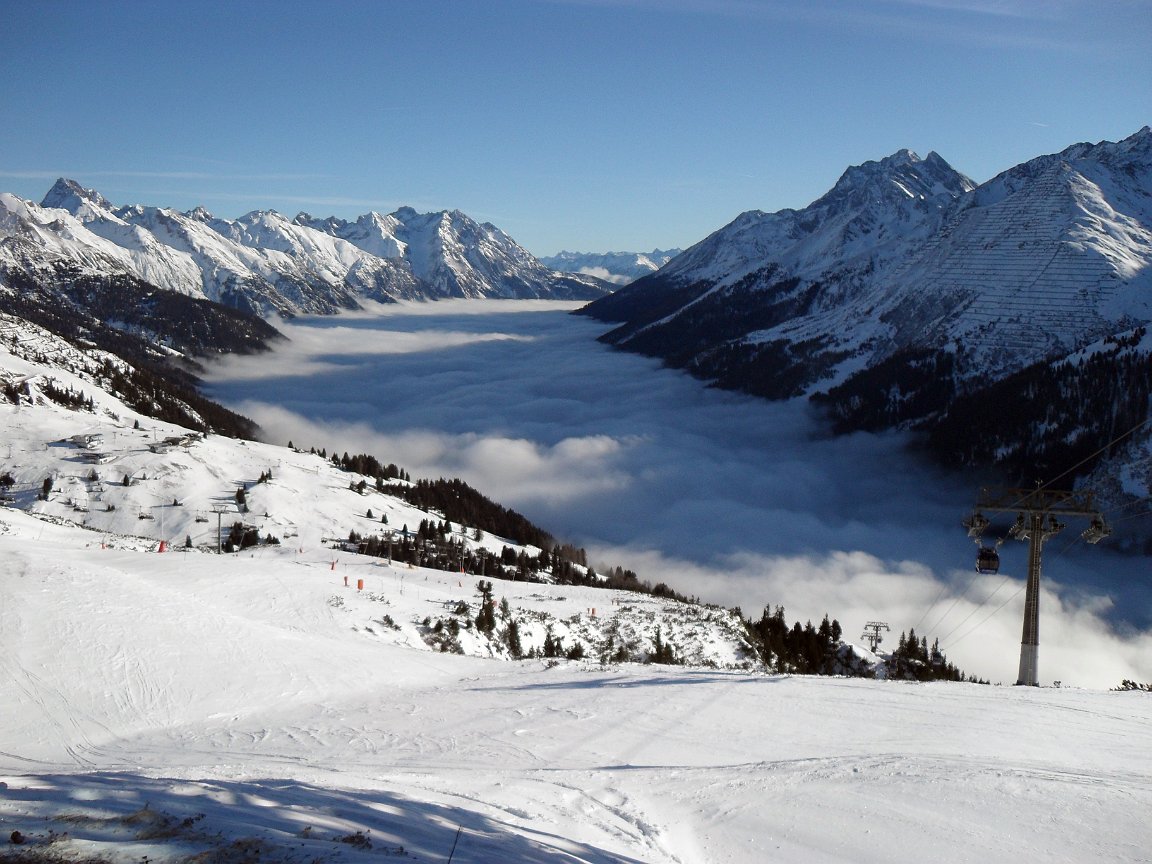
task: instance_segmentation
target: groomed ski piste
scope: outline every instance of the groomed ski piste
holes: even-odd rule
[[[1146,861],[1152,842],[1152,700],[1147,693],[783,676],[757,668],[729,614],[639,594],[493,579],[493,598],[507,600],[527,649],[549,633],[589,647],[584,660],[512,659],[469,627],[460,628],[461,655],[434,650],[425,623],[478,609],[477,578],[343,552],[323,540],[381,525],[414,527],[426,514],[382,494],[351,492],[352,476],[305,452],[212,436],[201,439],[135,413],[86,379],[81,358],[30,327],[0,346],[0,375],[31,393],[20,404],[0,403],[0,466],[14,481],[0,524],[0,860],[147,862],[451,861],[456,862],[641,862]],[[658,628],[688,664],[604,663],[594,650],[609,632],[642,648]],[[231,554],[215,554],[217,510],[282,540]],[[92,397],[93,411],[69,410],[39,396],[48,381]],[[453,525],[459,536],[498,550],[507,540],[473,533]],[[246,484],[247,514],[236,508],[235,489]]]

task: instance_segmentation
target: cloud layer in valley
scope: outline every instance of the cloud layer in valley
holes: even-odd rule
[[[1003,574],[979,577],[971,567],[976,548],[958,524],[973,502],[975,480],[947,476],[908,457],[900,435],[827,436],[803,403],[774,404],[712,389],[651,359],[616,352],[594,341],[604,325],[566,314],[575,305],[526,301],[446,301],[371,308],[368,312],[282,326],[288,338],[271,357],[229,359],[212,373],[214,395],[256,420],[273,442],[376,455],[419,476],[459,476],[501,504],[516,508],[563,539],[588,547],[595,563],[627,566],[645,579],[756,615],[766,605],[784,604],[789,621],[833,615],[854,638],[867,620],[889,621],[895,638],[910,626],[940,643],[951,659],[970,673],[1010,684],[1016,679],[1027,547],[1012,540],[1002,548]],[[1152,580],[1147,560],[1073,541],[1080,526],[1071,525],[1046,548],[1041,633],[1041,676],[1076,684],[1110,687],[1124,678],[1152,679]]]

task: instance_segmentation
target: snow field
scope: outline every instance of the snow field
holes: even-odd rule
[[[1,829],[45,838],[48,830],[97,836],[92,848],[127,859],[169,860],[216,843],[196,833],[265,844],[265,860],[312,860],[320,849],[337,860],[366,860],[387,848],[427,860],[443,859],[461,825],[464,861],[884,861],[1145,860],[1152,789],[1152,703],[1145,694],[781,677],[714,669],[534,662],[506,663],[410,649],[411,634],[376,625],[381,610],[404,622],[456,595],[475,600],[475,587],[433,571],[405,571],[403,595],[395,569],[374,564],[363,592],[343,585],[342,564],[284,549],[225,556],[101,549],[81,531],[5,510],[0,535],[0,662],[9,702],[0,724]],[[601,590],[494,582],[512,603],[580,609]],[[145,806],[174,820],[165,839],[131,840],[147,832],[121,821]],[[368,831],[373,851],[338,841]]]

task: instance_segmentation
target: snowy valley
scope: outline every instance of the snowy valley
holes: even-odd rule
[[[492,591],[517,618],[525,647],[555,635],[567,646],[588,645],[584,659],[544,658],[511,662],[471,625],[459,627],[461,655],[434,649],[432,620],[466,622],[480,609],[477,577],[355,554],[323,539],[418,522],[430,515],[379,493],[318,455],[189,431],[142,416],[93,386],[81,356],[44,333],[26,327],[0,354],[6,383],[19,385],[24,398],[3,405],[9,506],[0,511],[0,658],[9,700],[0,722],[0,826],[10,842],[2,860],[107,862],[264,861],[675,862],[837,860],[876,862],[938,858],[992,862],[1055,856],[1069,860],[1140,861],[1150,841],[1145,815],[1152,804],[1152,702],[1142,693],[795,677],[760,670],[731,614],[644,594],[496,579]],[[594,656],[606,635],[651,647],[659,628],[688,666],[643,665]],[[215,555],[217,510],[281,541]],[[49,383],[92,400],[78,411],[38,396]],[[496,549],[504,540],[452,526],[463,542]]]
[[[9,399],[2,403],[6,507],[0,511],[0,663],[10,696],[0,724],[0,828],[10,841],[2,860],[115,862],[496,861],[678,862],[834,860],[877,862],[939,858],[993,862],[1042,857],[1139,862],[1150,842],[1145,815],[1152,802],[1152,703],[1145,693],[794,676],[767,671],[732,612],[636,592],[495,578],[359,554],[345,541],[350,532],[381,537],[438,517],[376,490],[373,476],[344,471],[319,454],[190,430],[140,414],[95,384],[108,357],[77,349],[31,325],[7,319],[0,364]],[[471,551],[538,553],[462,524],[450,524],[448,537]],[[267,541],[216,555],[217,525],[231,520]],[[514,621],[525,659],[513,662],[506,634]],[[651,664],[661,644],[672,646],[679,665]],[[496,615],[496,639],[478,626],[485,606]]]
[[[3,130],[0,151],[0,864],[1152,864],[1152,95],[1151,2],[955,0],[581,0],[93,3],[7,1],[0,23]]]
[[[437,569],[438,584],[456,587],[441,604],[454,609],[462,596],[466,606],[450,615],[406,616],[395,623],[396,640],[438,650],[506,658],[542,653],[546,636],[584,657],[614,656],[615,661],[648,661],[657,628],[682,660],[698,665],[748,669],[759,663],[739,618],[724,610],[678,603],[667,590],[660,597],[567,585],[581,599],[553,605],[557,597],[537,594],[543,581],[560,582],[561,566],[568,582],[601,582],[583,561],[584,551],[555,545],[536,546],[485,531],[477,524],[452,523],[444,513],[410,504],[404,498],[437,493],[392,464],[366,475],[342,466],[326,455],[195,431],[139,414],[100,387],[106,358],[80,352],[45,331],[2,318],[0,377],[6,394],[2,489],[7,506],[55,525],[73,527],[84,544],[104,549],[169,550],[178,556],[219,553],[223,548],[291,562],[297,554],[331,555],[330,567],[357,574],[396,573],[420,564]],[[504,641],[471,627],[481,607],[474,596],[479,579],[525,580],[511,597],[541,599],[545,605],[515,614],[504,604],[501,632],[511,623],[518,625],[522,650],[512,655]],[[498,520],[533,540],[548,536],[513,512],[489,503]],[[449,496],[484,499],[464,485],[446,488]]]
[[[1095,582],[1076,558],[1055,561],[1044,597],[1052,666],[1097,684],[1027,688],[910,679],[945,658],[899,676],[891,652],[905,623],[1001,664],[1020,631],[1013,573],[976,580],[955,506],[957,479],[905,460],[899,434],[871,432],[931,416],[966,464],[1036,456],[1032,413],[1002,424],[975,456],[938,408],[940,382],[964,419],[979,415],[980,390],[965,390],[972,368],[996,369],[1001,386],[1033,394],[1050,437],[1091,449],[1083,414],[1115,432],[1147,420],[1146,223],[1129,214],[1144,198],[1096,194],[1147,151],[1147,129],[1118,148],[1077,148],[977,188],[938,157],[904,153],[850,170],[814,210],[748,215],[588,311],[629,320],[607,339],[758,395],[791,396],[827,387],[824,408],[845,437],[816,435],[800,399],[768,415],[743,394],[717,393],[643,359],[609,376],[610,353],[588,336],[595,324],[535,299],[600,297],[607,283],[550,270],[493,227],[454,212],[370,214],[353,221],[259,211],[232,221],[150,207],[114,207],[95,192],[61,180],[40,205],[0,195],[0,671],[9,697],[0,738],[0,861],[83,862],[545,861],[630,862],[1145,860],[1152,841],[1152,700],[1140,689],[1104,689],[1147,669],[1145,558],[1101,555]],[[557,518],[592,508],[590,554],[464,485],[375,461],[411,456],[474,470]],[[1147,440],[1140,434],[1097,465],[1090,481],[1114,502],[1147,499]],[[852,603],[854,617],[892,616],[895,629],[875,654],[822,615],[829,598]],[[813,659],[786,658],[787,624],[731,597],[804,606],[793,642],[819,641]],[[1016,336],[1025,306],[1069,289],[1079,305],[1046,304],[1042,343]],[[572,257],[567,265],[615,277],[625,262]],[[487,320],[479,298],[495,298],[524,320]],[[1043,246],[1047,282],[1030,280],[1031,251]],[[697,412],[677,430],[663,401]],[[404,446],[349,456],[360,440]],[[523,382],[513,405],[496,369]],[[751,364],[755,387],[724,378]]]

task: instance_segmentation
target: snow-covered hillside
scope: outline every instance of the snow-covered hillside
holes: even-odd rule
[[[38,205],[7,193],[0,195],[0,268],[47,276],[54,262],[64,262],[103,275],[128,274],[160,288],[207,299],[260,315],[334,312],[356,307],[358,298],[381,300],[463,297],[590,299],[603,295],[611,286],[594,278],[561,273],[545,267],[494,225],[477,223],[459,211],[419,214],[407,207],[387,216],[371,212],[352,223],[332,218],[321,221],[303,213],[291,220],[273,211],[254,211],[234,220],[217,218],[200,208],[187,212],[142,205],[116,207],[95,191],[61,177]]]
[[[683,250],[677,249],[655,249],[650,252],[623,252],[589,253],[562,251],[552,256],[546,256],[540,259],[543,264],[556,270],[594,276],[619,285],[626,285],[661,268]]]
[[[512,664],[422,650],[411,619],[445,614],[451,604],[477,600],[470,582],[444,573],[398,568],[314,549],[267,548],[235,556],[155,551],[154,541],[101,547],[99,535],[0,509],[0,667],[7,707],[0,715],[0,835],[24,840],[5,849],[5,860],[266,862],[416,860],[486,862],[706,862],[821,861],[1140,862],[1152,842],[1152,701],[1146,693],[1017,688],[790,677],[740,671],[536,660]],[[500,583],[511,603],[587,620],[602,591]]]
[[[475,622],[483,601],[478,577],[343,551],[338,540],[440,517],[385,494],[313,453],[213,435],[203,437],[137,413],[93,384],[110,357],[74,348],[34,326],[8,320],[1,329],[0,482],[0,681],[7,700],[0,716],[0,832],[3,860],[117,862],[279,862],[388,860],[654,862],[1016,860],[1142,861],[1152,840],[1145,815],[1152,804],[1152,702],[1145,693],[805,678],[766,674],[755,662],[737,617],[724,610],[592,587],[491,579],[499,628],[515,622],[526,653],[551,640],[582,649],[584,660],[545,657],[508,663],[507,642],[482,635]],[[216,555],[217,525],[237,521],[281,541]],[[642,661],[659,640],[674,646],[685,667],[606,662],[618,651]],[[456,541],[497,551],[510,541],[452,524]]]
[[[171,549],[181,556],[217,552],[235,524],[276,545],[259,545],[262,554],[289,563],[300,553],[341,562],[347,573],[378,574],[383,560],[341,551],[353,531],[362,538],[392,539],[398,548],[423,520],[444,522],[443,514],[420,509],[376,487],[374,478],[343,470],[322,456],[283,447],[198,433],[139,414],[97,386],[106,362],[120,362],[98,352],[79,351],[39,328],[0,318],[0,382],[18,401],[0,401],[5,433],[0,444],[1,490],[7,505],[56,524],[75,527],[78,544],[139,550]],[[566,585],[551,594],[537,582],[504,585],[492,600],[508,599],[511,606],[501,610],[501,625],[516,621],[524,654],[542,650],[547,636],[590,657],[618,653],[624,658],[644,659],[652,652],[657,630],[682,660],[720,667],[748,667],[758,663],[739,618],[730,611],[689,605],[646,595]],[[510,656],[507,644],[472,630],[470,623],[481,608],[474,596],[479,575],[436,571],[438,583],[454,587],[441,601],[451,611],[462,596],[470,598],[471,610],[398,618],[397,629],[406,642],[432,650],[450,649],[483,656]],[[538,557],[542,550],[456,522],[446,538],[494,561],[506,550]],[[62,398],[74,397],[80,409],[58,404]],[[393,569],[402,576],[406,565],[397,560]]]

